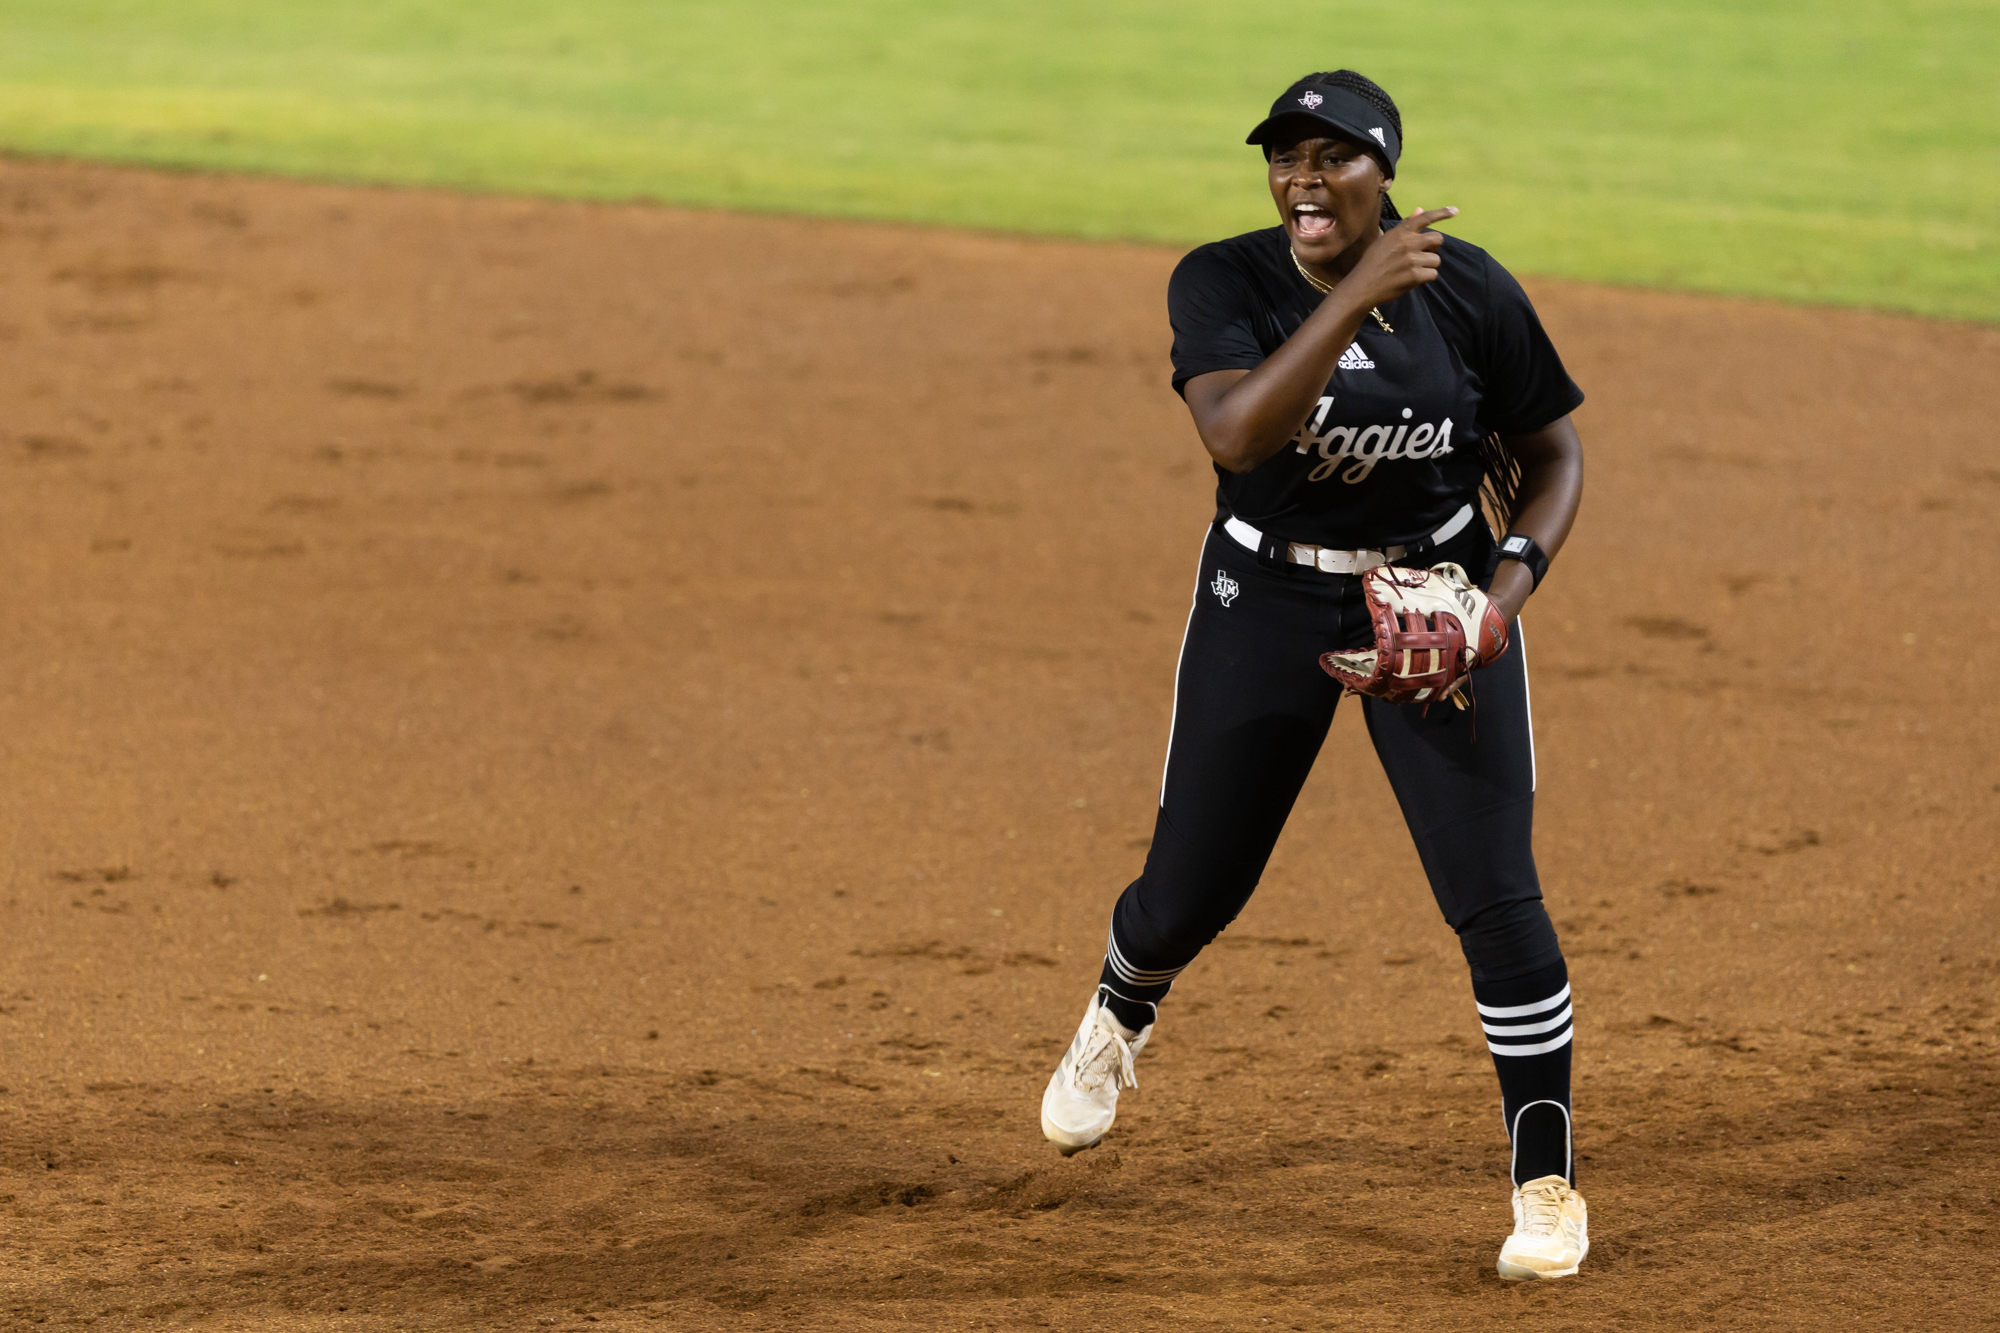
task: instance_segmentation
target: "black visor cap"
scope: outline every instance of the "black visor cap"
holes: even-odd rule
[[[1362,97],[1347,90],[1321,86],[1303,80],[1290,88],[1273,103],[1269,114],[1248,136],[1245,143],[1267,146],[1282,137],[1280,130],[1292,132],[1312,128],[1332,131],[1370,152],[1383,164],[1384,174],[1393,177],[1400,154],[1400,137],[1389,119]]]

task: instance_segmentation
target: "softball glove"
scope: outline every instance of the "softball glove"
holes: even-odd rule
[[[1320,655],[1322,668],[1351,692],[1394,703],[1433,703],[1448,698],[1461,709],[1466,705],[1460,691],[1469,672],[1502,656],[1508,644],[1508,628],[1486,593],[1472,583],[1461,566],[1446,562],[1428,570],[1384,564],[1363,574],[1363,591],[1374,629],[1373,646]]]

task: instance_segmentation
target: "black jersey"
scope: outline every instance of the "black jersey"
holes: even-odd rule
[[[1293,541],[1351,549],[1414,542],[1437,529],[1477,494],[1482,472],[1475,445],[1487,432],[1528,433],[1559,419],[1583,402],[1519,283],[1483,250],[1446,234],[1438,277],[1380,308],[1393,333],[1366,317],[1356,340],[1343,354],[1317,405],[1291,443],[1252,470],[1236,475],[1218,467],[1218,506],[1229,514]],[[1171,278],[1168,294],[1175,390],[1204,372],[1256,368],[1293,334],[1324,298],[1297,270],[1282,226],[1203,245],[1183,258]]]

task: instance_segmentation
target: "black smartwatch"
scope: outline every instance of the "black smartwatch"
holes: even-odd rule
[[[1538,588],[1549,567],[1549,558],[1532,538],[1523,534],[1511,533],[1499,543],[1498,552],[1500,558],[1515,560],[1525,565],[1532,575],[1534,588]]]

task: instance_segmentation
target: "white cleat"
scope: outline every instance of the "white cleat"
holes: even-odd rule
[[[1137,1086],[1133,1060],[1148,1040],[1154,1024],[1135,1032],[1122,1026],[1094,995],[1072,1044],[1049,1081],[1042,1102],[1041,1121],[1044,1134],[1066,1156],[1095,1146],[1113,1124],[1120,1090]]]
[[[1550,1175],[1533,1180],[1516,1189],[1513,1196],[1514,1232],[1503,1245],[1497,1264],[1499,1277],[1511,1281],[1541,1280],[1574,1275],[1589,1251],[1586,1204],[1563,1176]]]

